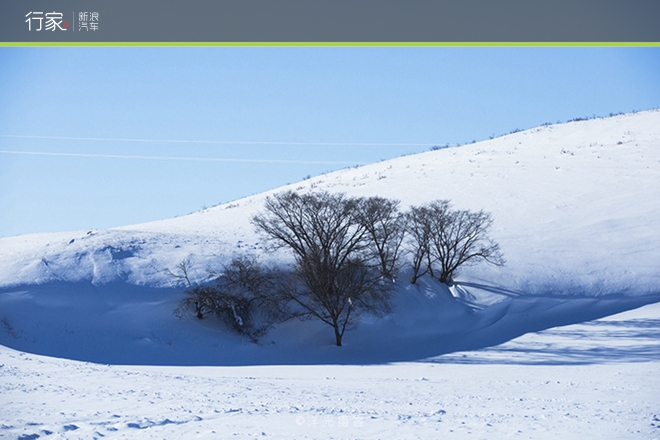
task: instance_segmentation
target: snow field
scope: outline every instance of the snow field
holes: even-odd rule
[[[218,438],[333,439],[454,438],[552,438],[580,439],[591,437],[618,439],[657,438],[660,433],[660,409],[655,391],[659,389],[660,363],[614,364],[564,367],[550,366],[435,364],[424,363],[377,366],[215,367],[136,367],[106,366],[27,355],[2,348],[0,356],[3,405],[0,434],[2,438],[98,438]]]
[[[657,303],[585,324],[577,324],[529,334],[495,347],[469,352],[458,352],[419,362],[361,366],[318,365],[312,366],[177,367],[101,365],[33,355],[0,347],[0,437],[10,439],[45,438],[49,439],[134,438],[338,439],[449,438],[581,439],[593,437],[605,439],[651,439],[660,438],[660,304]],[[596,338],[592,338],[593,327],[598,329]]]

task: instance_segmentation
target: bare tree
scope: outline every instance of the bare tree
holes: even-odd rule
[[[165,269],[165,273],[174,278],[184,281],[188,287],[192,287],[192,283],[190,277],[190,272],[195,264],[194,258],[191,254],[189,256],[176,265],[174,271],[169,269]]]
[[[174,270],[165,269],[165,273],[176,279],[184,282],[188,289],[185,292],[185,296],[175,311],[175,315],[181,318],[183,311],[189,308],[193,308],[198,319],[203,319],[205,315],[213,311],[215,306],[215,292],[213,288],[209,286],[193,285],[191,278],[191,271],[195,264],[193,256],[190,255],[175,266]]]
[[[202,319],[209,314],[214,314],[233,331],[248,337],[254,342],[258,342],[259,338],[267,333],[275,323],[287,319],[286,310],[281,307],[281,303],[276,296],[279,276],[278,272],[262,265],[255,256],[242,255],[235,258],[219,272],[209,270],[209,274],[215,279],[215,284],[193,285],[189,275],[193,264],[192,258],[188,258],[177,265],[174,271],[166,270],[173,277],[185,281],[188,286],[183,299],[174,313],[181,318],[184,310],[193,309],[197,318]]]
[[[449,202],[445,200],[438,200],[420,207],[412,207],[407,216],[407,231],[409,235],[409,250],[412,255],[413,276],[411,282],[415,283],[418,278],[427,272],[450,286],[459,267],[482,261],[497,265],[504,265],[504,259],[498,245],[488,238],[487,233],[492,224],[492,218],[490,214],[483,211],[473,212],[465,210],[461,211],[453,211]]]
[[[265,234],[275,248],[289,248],[295,256],[295,264],[287,287],[283,289],[283,298],[296,306],[298,315],[314,317],[333,327],[336,345],[341,346],[345,331],[361,312],[383,313],[389,310],[389,295],[391,287],[368,263],[367,229],[359,218],[361,199],[347,197],[343,194],[333,194],[321,192],[300,195],[289,190],[267,198],[265,204],[265,212],[254,216],[252,222],[258,230]]]
[[[276,280],[274,271],[261,263],[256,255],[250,254],[242,254],[233,258],[229,264],[225,265],[222,271],[218,273],[211,272],[219,283],[225,285],[233,285],[257,296],[261,296],[275,288]]]
[[[369,256],[378,263],[380,273],[385,277],[393,278],[398,268],[397,264],[404,235],[403,218],[402,214],[398,212],[399,201],[378,197],[370,197],[363,200],[360,207],[359,220],[366,230]]]
[[[433,233],[433,215],[434,211],[443,209],[449,203],[445,201],[437,201],[427,206],[415,207],[411,207],[410,211],[405,214],[406,250],[411,256],[412,274],[410,283],[415,284],[418,278],[422,276],[428,272],[430,265],[430,247],[431,237]]]
[[[249,337],[255,343],[271,329],[274,324],[285,320],[289,317],[277,294],[279,287],[279,272],[261,265],[256,256],[241,255],[235,258],[226,266],[216,279],[217,284],[215,295],[214,311],[223,322],[236,332]]]
[[[498,245],[490,240],[487,236],[487,232],[492,224],[492,218],[490,214],[483,211],[473,212],[463,210],[446,212],[445,217],[436,219],[437,225],[434,229],[430,247],[430,259],[440,265],[440,274],[436,277],[443,283],[451,285],[456,271],[461,266],[483,261],[499,266],[503,265],[505,261]],[[429,269],[434,277],[433,264]]]
[[[185,291],[186,296],[184,298],[179,304],[178,308],[175,310],[175,314],[181,319],[183,311],[189,308],[193,308],[197,318],[202,320],[206,314],[215,312],[217,303],[216,299],[217,289],[213,286],[192,286]]]

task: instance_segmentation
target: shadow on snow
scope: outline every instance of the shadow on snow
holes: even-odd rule
[[[180,289],[163,289],[117,283],[98,285],[87,283],[56,283],[0,289],[0,344],[25,352],[98,363],[141,365],[258,365],[375,364],[416,361],[444,363],[559,365],[659,360],[660,319],[592,321],[597,319],[660,301],[660,295],[633,297],[620,295],[601,298],[528,296],[522,293],[476,283],[462,283],[451,290],[430,279],[411,286],[402,286],[396,296],[394,313],[380,320],[364,318],[358,326],[347,333],[344,347],[335,347],[329,326],[313,321],[292,321],[279,325],[257,345],[232,334],[213,318],[198,320],[191,315],[179,320],[172,314],[183,294]],[[485,293],[504,297],[492,305],[480,306],[475,300]]]

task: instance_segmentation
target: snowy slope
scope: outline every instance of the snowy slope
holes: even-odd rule
[[[341,170],[275,190],[292,189],[303,191],[314,189],[344,192],[353,195],[379,195],[401,200],[404,207],[437,199],[450,199],[456,208],[491,211],[495,221],[491,236],[500,244],[508,263],[505,268],[478,267],[464,271],[463,280],[485,282],[526,293],[576,293],[594,295],[622,292],[640,294],[657,291],[660,263],[660,119],[660,110],[546,126],[483,142],[403,157],[366,166]],[[0,238],[0,286],[40,283],[51,281],[91,281],[95,283],[118,281],[151,286],[169,285],[171,281],[162,271],[194,253],[201,278],[208,264],[219,264],[237,250],[259,249],[259,241],[248,219],[263,206],[264,193],[182,217],[103,231],[85,231]]]
[[[451,200],[456,208],[491,211],[494,221],[491,237],[499,243],[507,261],[506,267],[474,266],[461,272],[452,291],[429,279],[411,287],[402,275],[394,313],[379,321],[366,319],[347,334],[344,348],[333,347],[329,328],[317,322],[290,322],[278,327],[258,347],[224,331],[213,320],[177,319],[171,314],[181,296],[181,287],[164,272],[191,254],[196,259],[194,278],[205,279],[207,267],[218,267],[237,252],[261,252],[262,246],[249,221],[269,193],[260,194],[183,217],[102,231],[79,231],[0,238],[0,344],[30,352],[97,362],[130,364],[224,365],[310,363],[374,363],[423,359],[446,353],[495,345],[529,332],[592,320],[660,300],[660,110],[546,126],[479,143],[438,150],[331,173],[278,189],[341,191],[353,195],[377,195],[399,199],[404,207],[440,198]]]

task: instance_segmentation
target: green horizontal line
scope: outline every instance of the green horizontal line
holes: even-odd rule
[[[96,46],[100,47],[117,46],[133,47],[138,46],[167,46],[171,47],[188,46],[231,47],[347,47],[660,47],[660,42],[0,42],[0,46],[11,47],[38,47],[61,46]]]

